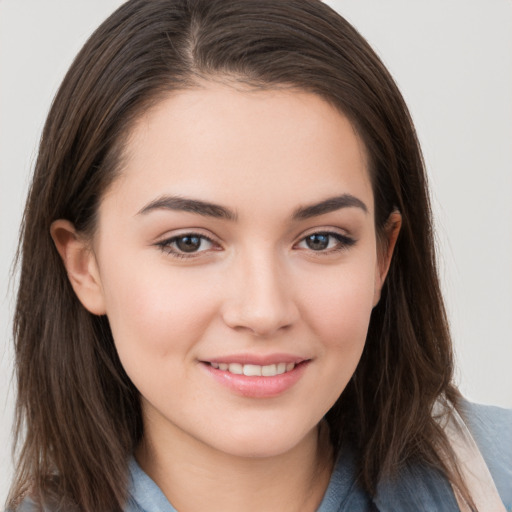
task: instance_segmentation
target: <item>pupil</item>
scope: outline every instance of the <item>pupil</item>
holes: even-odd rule
[[[323,250],[327,248],[329,243],[329,235],[319,234],[314,234],[306,237],[306,243],[309,248],[313,250]]]
[[[176,244],[179,249],[184,252],[188,252],[188,253],[196,251],[200,248],[201,242],[200,237],[194,236],[185,236],[177,239]]]

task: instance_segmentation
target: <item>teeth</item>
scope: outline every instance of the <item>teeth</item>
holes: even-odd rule
[[[230,373],[237,374],[243,374],[243,365],[238,363],[233,363],[229,364],[228,370]]]
[[[264,376],[275,376],[277,373],[277,365],[273,364],[272,365],[268,365],[264,366],[261,367],[261,375]]]
[[[251,364],[229,363],[231,364],[223,363],[210,363],[211,366],[222,371],[228,371],[233,374],[251,376],[276,376],[292,370],[296,367],[295,363],[281,363],[262,366]]]
[[[262,374],[262,367],[257,365],[249,364],[245,364],[243,367],[243,374],[247,376],[261,376]]]

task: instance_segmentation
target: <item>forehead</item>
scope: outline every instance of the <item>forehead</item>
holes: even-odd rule
[[[113,191],[123,186],[125,196],[141,204],[155,198],[155,194],[188,195],[211,201],[213,194],[216,202],[239,206],[253,203],[278,202],[285,208],[287,202],[310,202],[346,192],[363,197],[372,211],[373,201],[364,145],[347,118],[319,96],[310,93],[288,89],[271,90],[237,89],[229,85],[212,83],[197,88],[171,93],[139,118],[128,137],[120,177],[114,185]]]

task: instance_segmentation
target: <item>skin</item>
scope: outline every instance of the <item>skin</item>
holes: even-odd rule
[[[210,83],[171,95],[138,120],[129,138],[122,172],[101,200],[98,225],[92,240],[84,240],[67,220],[55,221],[51,232],[77,295],[89,312],[107,315],[121,361],[141,395],[145,433],[135,457],[178,510],[199,511],[207,499],[211,510],[316,510],[328,483],[333,464],[326,436],[318,434],[319,423],[350,380],[363,350],[371,311],[379,299],[400,225],[399,213],[393,213],[388,224],[386,251],[378,250],[374,222],[374,203],[364,146],[347,119],[319,97],[304,92],[239,90],[228,85]],[[271,397],[244,396],[214,379],[205,362],[239,354],[263,356],[286,353],[308,361],[299,379],[288,390]],[[216,217],[154,205],[163,196],[190,198],[222,206],[237,219]],[[360,202],[306,218],[293,217],[298,209],[348,194]],[[186,257],[177,257],[184,240],[175,238],[192,233],[205,237]],[[306,236],[323,232],[328,246],[310,248]]]

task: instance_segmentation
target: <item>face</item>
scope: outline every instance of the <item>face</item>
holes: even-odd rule
[[[231,455],[261,457],[284,453],[300,443],[312,431],[346,386],[362,354],[372,307],[377,303],[386,265],[377,258],[373,197],[363,145],[346,118],[316,95],[292,91],[240,91],[224,85],[211,85],[170,95],[138,121],[130,137],[121,173],[102,200],[88,268],[98,286],[93,311],[107,314],[122,364],[141,395],[146,434],[171,439],[177,435]]]

